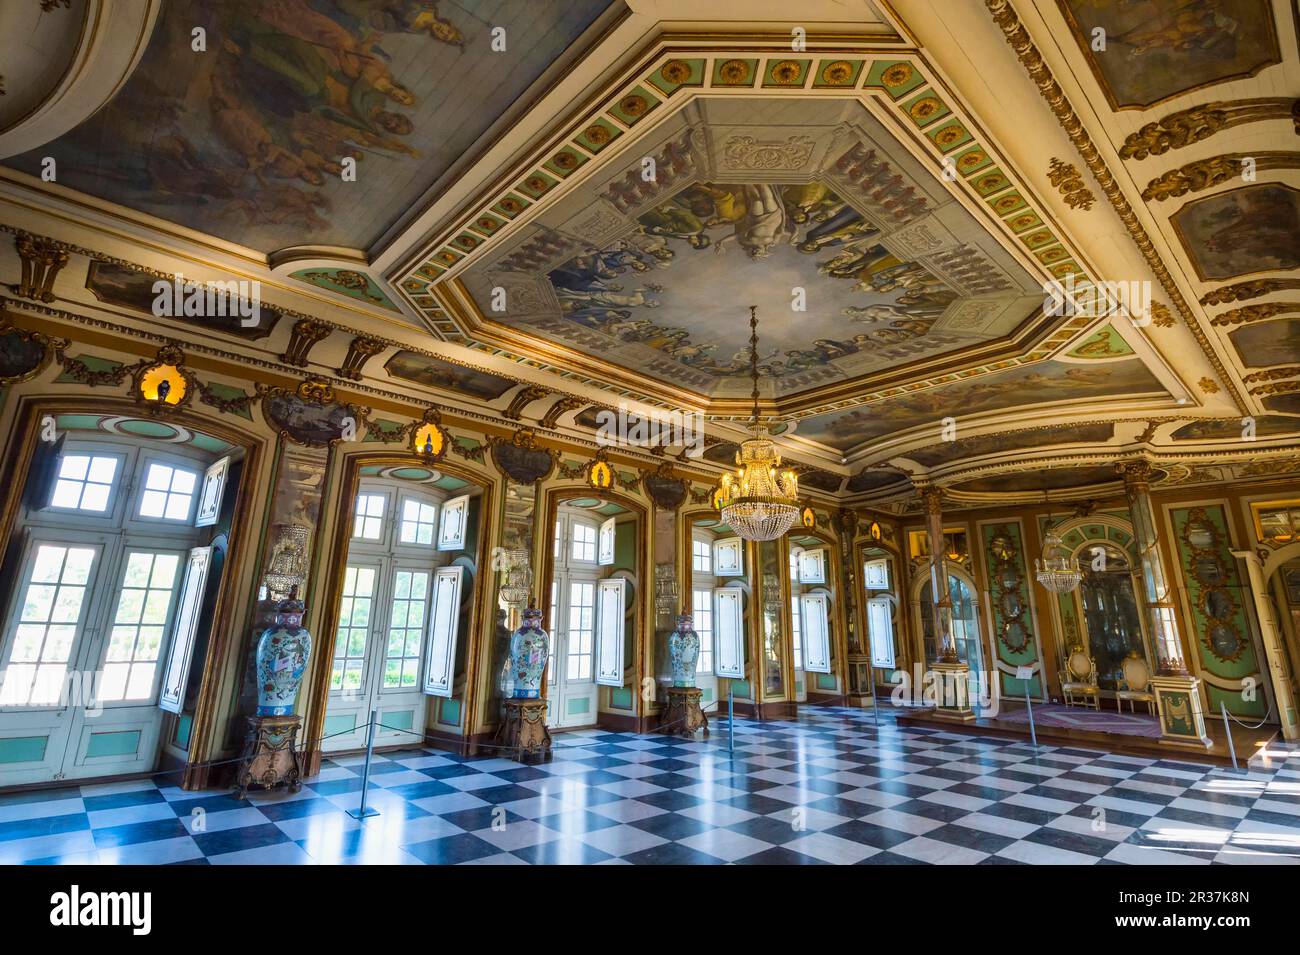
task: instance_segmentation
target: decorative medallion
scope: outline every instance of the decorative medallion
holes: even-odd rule
[[[132,388],[137,400],[145,404],[154,416],[188,405],[197,389],[197,384],[191,373],[184,367],[184,356],[180,348],[174,345],[166,345],[159,349],[155,362],[143,362],[134,370]]]
[[[333,388],[327,381],[317,378],[308,378],[299,383],[294,391],[257,385],[257,393],[262,399],[262,411],[265,418],[278,432],[282,438],[310,447],[327,447],[339,441],[358,435],[367,421],[369,409],[355,405],[336,402]]]
[[[530,429],[520,429],[514,433],[509,441],[494,436],[490,441],[492,458],[497,468],[511,480],[522,485],[533,485],[548,476],[555,466],[555,455],[551,451],[537,446],[534,432]]]
[[[29,380],[40,374],[49,364],[56,349],[66,348],[69,342],[63,339],[52,341],[42,334],[13,326],[7,313],[0,312],[0,385],[9,385]]]

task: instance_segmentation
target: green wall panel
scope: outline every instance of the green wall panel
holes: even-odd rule
[[[137,754],[141,735],[140,730],[126,731],[92,733],[87,746],[86,757],[91,758]]]
[[[992,608],[992,641],[1000,664],[1015,668],[1039,663],[1038,643],[1031,611],[1028,572],[1021,527],[1018,521],[984,525],[981,529],[981,544],[989,574],[989,591]],[[999,668],[1000,692],[1006,695],[1020,697],[1024,695],[1027,685],[1031,697],[1043,698],[1042,668],[1031,680],[1021,680]]]
[[[1234,682],[1253,679],[1256,691],[1254,700],[1243,699],[1242,692],[1215,687],[1206,679],[1208,701],[1215,712],[1221,699],[1233,715],[1264,717],[1268,706],[1262,687],[1264,680],[1255,650],[1254,632],[1245,607],[1250,595],[1239,574],[1237,559],[1232,555],[1226,515],[1220,504],[1175,508],[1170,511],[1179,563],[1179,583],[1184,589],[1193,632],[1184,636],[1196,655],[1202,674]]]
[[[34,736],[32,737],[13,737],[0,739],[0,764],[39,761],[44,759],[49,736]]]

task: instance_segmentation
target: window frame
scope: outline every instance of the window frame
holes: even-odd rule
[[[397,501],[393,516],[393,547],[397,550],[408,550],[424,555],[436,552],[442,508],[442,501],[430,495],[400,489],[396,496]],[[432,522],[425,522],[417,519],[416,524],[430,524],[430,538],[427,544],[416,541],[402,541],[402,525],[406,522],[403,514],[407,501],[434,508]],[[368,543],[374,543],[366,539],[358,539]]]
[[[200,498],[203,489],[205,469],[192,460],[145,450],[140,455],[133,474],[134,482],[127,521],[139,527],[194,527]],[[171,468],[173,472],[183,470],[194,474],[194,485],[189,495],[186,518],[182,519],[146,516],[140,513],[146,493],[151,490],[147,486],[148,473],[154,465]],[[165,495],[164,510],[171,497],[178,492],[169,490],[160,492]]]

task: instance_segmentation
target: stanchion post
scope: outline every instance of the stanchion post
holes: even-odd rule
[[[361,801],[358,809],[348,811],[349,815],[359,820],[379,815],[379,811],[367,806],[368,786],[377,720],[377,710],[371,710],[368,728],[367,745],[363,771]]]
[[[1032,700],[1030,696],[1028,681],[1025,681],[1025,693],[1031,738],[1032,745],[1037,748],[1036,730],[1033,717],[1032,708]]]
[[[729,683],[728,690],[728,733],[729,751],[730,755],[734,756],[734,710],[733,689]]]
[[[1232,739],[1228,713],[1226,709],[1226,703],[1221,699],[1221,713],[1223,721],[1225,733],[1234,771],[1240,772],[1240,769],[1235,751],[1235,746]]]
[[[873,717],[875,726],[878,727],[879,723],[878,696],[878,688],[873,679],[872,684]]]

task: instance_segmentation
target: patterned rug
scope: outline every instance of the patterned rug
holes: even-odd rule
[[[1113,711],[1096,711],[1079,707],[1069,707],[1057,704],[1033,705],[1034,723],[1039,726],[1058,727],[1085,731],[1114,733],[1151,738],[1158,738],[1161,734],[1158,718],[1147,714],[1118,713]],[[1022,708],[1000,712],[997,721],[1028,725],[1028,711]]]

